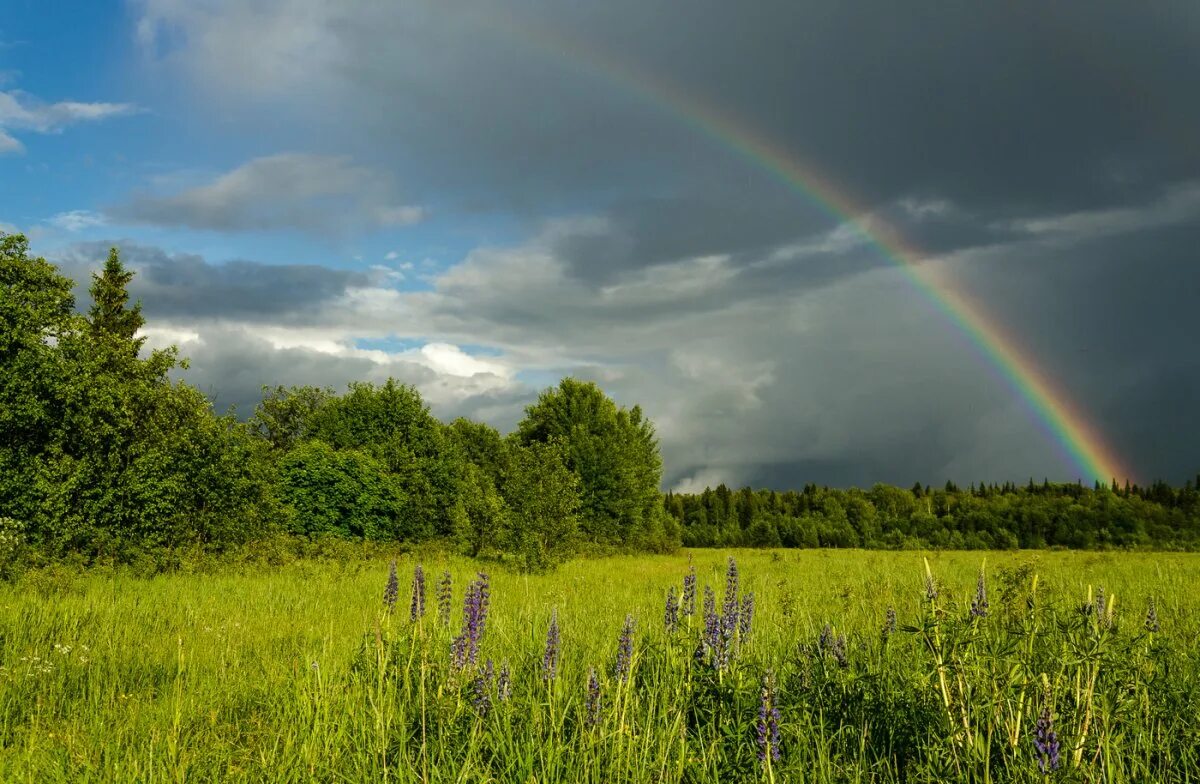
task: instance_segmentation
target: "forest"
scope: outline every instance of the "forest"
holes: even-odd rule
[[[467,419],[439,422],[414,387],[390,380],[382,384],[355,382],[343,391],[314,387],[267,387],[253,413],[218,413],[203,393],[170,374],[187,365],[175,349],[146,350],[140,302],[130,302],[128,288],[133,276],[114,249],[89,284],[90,306],[80,313],[73,294],[75,283],[44,259],[31,255],[26,237],[0,234],[0,570],[57,558],[117,564],[161,552],[225,553],[283,537],[313,540],[342,539],[410,544],[434,541],[470,556],[499,556],[533,572],[549,568],[584,550],[666,552],[687,547],[1038,548],[1048,547],[1193,549],[1200,545],[1200,493],[1190,481],[1184,488],[1036,483],[907,489],[878,485],[869,490],[806,487],[798,492],[717,487],[696,495],[660,492],[664,470],[653,425],[638,406],[620,407],[593,383],[568,377],[540,394],[512,434]]]

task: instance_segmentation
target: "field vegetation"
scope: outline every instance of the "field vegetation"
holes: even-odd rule
[[[534,575],[431,551],[400,556],[390,580],[388,558],[303,559],[286,565],[135,577],[120,569],[32,571],[0,590],[0,779],[7,781],[807,781],[1186,782],[1200,778],[1199,559],[1189,555],[953,553],[701,550],[684,554],[575,559],[552,574]]]

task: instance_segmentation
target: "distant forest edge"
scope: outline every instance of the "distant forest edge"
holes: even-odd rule
[[[724,485],[696,494],[669,493],[663,498],[666,510],[681,526],[684,547],[859,547],[873,549],[1031,549],[1061,547],[1077,549],[1138,548],[1192,550],[1200,548],[1200,479],[1179,489],[1158,481],[1147,487],[1043,483],[983,485],[962,489],[950,482],[936,490],[918,483],[909,489],[879,484],[868,490],[807,486],[801,491],[731,490]]]
[[[417,545],[428,541],[473,555],[497,556],[531,571],[549,568],[582,550],[669,551],[685,546],[936,548],[1119,547],[1200,548],[1200,494],[1192,483],[1178,490],[1157,482],[1148,488],[1042,485],[938,489],[877,486],[868,491],[808,487],[799,492],[711,489],[697,495],[661,494],[662,466],[654,427],[638,407],[619,407],[594,384],[568,378],[539,396],[511,435],[462,418],[445,425],[433,416],[415,388],[390,380],[383,384],[352,383],[344,393],[316,387],[268,388],[248,419],[218,414],[200,390],[168,377],[182,363],[175,349],[144,351],[142,305],[128,302],[132,277],[114,249],[90,285],[91,305],[86,314],[76,311],[72,282],[44,259],[31,256],[23,235],[0,235],[0,575],[63,558],[89,563],[146,562],[169,568],[185,554],[269,553],[281,543],[354,541]]]

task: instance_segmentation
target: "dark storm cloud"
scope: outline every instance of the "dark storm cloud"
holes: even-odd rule
[[[1197,369],[1187,336],[1196,334],[1196,204],[1175,187],[1200,180],[1200,106],[1193,96],[1200,60],[1200,4],[1176,1],[1138,9],[1124,2],[963,4],[762,2],[750,6],[703,0],[681,7],[658,0],[573,5],[537,0],[443,4],[265,0],[250,11],[240,3],[141,0],[143,31],[234,122],[258,130],[265,117],[296,119],[288,131],[383,169],[460,210],[501,212],[539,228],[547,217],[585,217],[506,248],[483,248],[386,315],[411,319],[425,334],[520,349],[544,374],[592,366],[605,389],[644,406],[659,421],[669,478],[759,484],[854,483],[1076,477],[1023,402],[884,258],[816,205],[732,148],[737,141],[682,114],[663,97],[673,89],[750,128],[848,194],[870,221],[883,221],[962,282],[1140,473],[1180,481],[1194,473]]]
[[[1028,248],[1001,263],[964,266],[965,279],[972,291],[988,292],[987,307],[1017,334],[1018,340],[1090,414],[1090,418],[1128,464],[1140,467],[1146,477],[1165,477],[1180,483],[1200,471],[1200,443],[1193,435],[1200,430],[1200,357],[1195,350],[1195,336],[1200,333],[1200,275],[1196,248],[1200,246],[1200,223],[1194,222],[1079,243],[1068,248]]]
[[[130,288],[133,297],[141,300],[147,317],[167,317],[171,319],[233,319],[241,321],[304,321],[312,318],[313,309],[341,295],[349,286],[364,285],[371,279],[367,273],[332,269],[314,265],[272,265],[239,260],[214,265],[197,255],[182,253],[170,254],[160,248],[119,241],[99,241],[73,245],[52,258],[76,281],[78,294],[86,307],[86,292],[92,271],[101,267],[110,247],[115,246],[120,249],[123,262],[136,273]]]
[[[272,13],[203,13],[165,0],[144,3],[154,24],[191,31],[193,48],[203,41],[210,49],[184,52],[196,74],[252,96],[313,84],[337,106],[340,126],[379,136],[403,164],[481,195],[542,208],[571,195],[638,184],[673,182],[683,188],[746,176],[746,164],[683,122],[655,91],[657,81],[670,84],[758,131],[873,205],[913,192],[929,192],[978,208],[1036,211],[1073,205],[1096,205],[1200,172],[1200,102],[1189,100],[1200,65],[1200,9],[1192,2],[1161,3],[1136,13],[1124,2],[967,4],[867,2],[816,4],[777,1],[745,6],[709,0],[690,3],[685,15],[674,3],[622,0],[601,4],[465,2],[454,7],[277,0],[277,16],[308,20],[323,35],[317,48],[300,21],[285,31],[271,26]],[[220,49],[258,38],[265,43],[251,61]],[[329,104],[315,101],[312,108],[329,117]]]

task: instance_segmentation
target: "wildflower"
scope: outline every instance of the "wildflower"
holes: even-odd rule
[[[491,687],[494,676],[494,669],[492,660],[488,659],[483,670],[476,674],[472,682],[472,690],[471,701],[477,712],[481,717],[486,716],[491,710]]]
[[[739,632],[740,638],[744,640],[750,634],[755,606],[754,592],[750,592],[743,598],[739,622]]]
[[[926,598],[930,603],[936,602],[938,598],[938,591],[936,583],[934,579],[930,573],[927,573],[925,582]]]
[[[849,666],[849,662],[847,646],[847,639],[845,635],[841,634],[836,637],[831,647],[830,652],[839,666],[845,668]]]
[[[488,575],[480,572],[478,578],[470,583],[464,601],[463,615],[464,619],[462,633],[452,641],[452,650],[455,666],[461,668],[469,664],[473,666],[477,660],[479,643],[484,631],[490,598]]]
[[[676,632],[678,628],[679,618],[679,604],[675,587],[671,586],[667,591],[664,612],[664,626],[668,634],[673,636]]]
[[[559,654],[559,645],[560,639],[557,618],[557,609],[552,610],[552,616],[548,630],[542,666],[542,676],[545,681],[553,681],[556,677]]]
[[[689,572],[684,578],[682,596],[681,608],[683,616],[692,617],[695,613],[696,579],[695,566],[689,566]]]
[[[632,615],[627,615],[623,629],[619,640],[614,672],[615,677],[622,682],[627,681],[630,673],[633,648],[633,635],[635,622]]]
[[[395,558],[390,563],[388,579],[385,588],[383,599],[388,614],[393,614],[398,597],[399,587],[396,563]]]
[[[1159,632],[1159,623],[1155,599],[1151,597],[1148,602],[1148,606],[1145,621],[1145,629],[1149,632]]]
[[[767,765],[768,756],[772,762],[778,762],[780,758],[780,750],[779,746],[780,736],[779,725],[781,716],[777,705],[772,672],[768,670],[763,677],[761,689],[761,697],[756,729],[759,761]]]
[[[849,663],[847,648],[847,640],[845,635],[836,635],[830,625],[826,623],[817,641],[817,650],[819,654],[826,654],[832,657],[840,667],[847,667]]]
[[[1037,757],[1038,766],[1041,773],[1046,774],[1057,769],[1061,765],[1060,754],[1060,743],[1054,730],[1049,705],[1043,709],[1036,723],[1035,734],[1033,741]]]
[[[412,585],[412,598],[410,608],[410,621],[415,622],[425,614],[425,577],[422,565],[418,564],[415,568]]]
[[[1103,620],[1106,615],[1106,597],[1104,588],[1101,586],[1097,588],[1093,608],[1098,620]]]
[[[451,576],[449,572],[445,570],[438,584],[436,596],[440,623],[444,626],[448,626],[450,621],[451,606],[452,598],[452,587]]]
[[[819,636],[817,644],[818,652],[823,653],[827,652],[833,644],[833,630],[830,624],[826,623],[823,628]]]
[[[585,721],[588,727],[592,727],[598,724],[600,716],[600,704],[601,700],[600,685],[595,668],[591,667],[589,671],[586,700],[586,710]]]
[[[885,621],[882,630],[882,640],[886,643],[890,636],[896,632],[897,628],[897,617],[895,609],[889,605],[886,612]]]
[[[731,643],[738,626],[740,608],[738,595],[739,589],[739,578],[738,569],[734,558],[730,557],[728,561],[725,592],[722,610],[721,629],[727,649]]]
[[[978,576],[976,592],[971,605],[970,614],[974,617],[981,618],[987,616],[989,605],[987,597],[985,578],[983,570],[981,569]]]
[[[719,653],[723,642],[721,632],[721,620],[715,610],[715,596],[710,586],[705,586],[705,591],[703,607],[704,627],[701,642],[704,656],[715,666],[719,666]]]
[[[506,660],[501,667],[497,677],[497,694],[499,701],[506,702],[511,696],[512,690],[511,671],[508,663]]]

